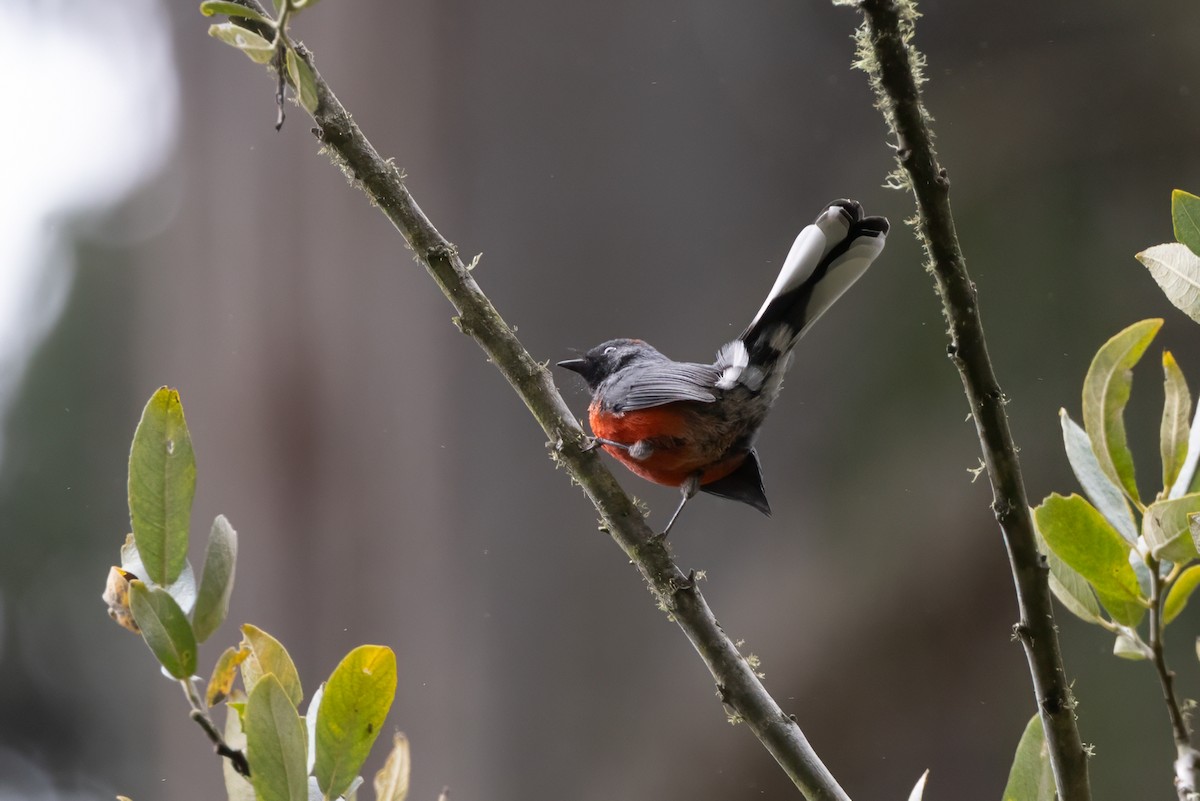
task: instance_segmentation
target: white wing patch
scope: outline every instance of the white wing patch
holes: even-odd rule
[[[727,390],[731,389],[737,384],[749,362],[749,353],[744,343],[740,340],[734,340],[721,348],[717,355],[716,362],[716,367],[722,371],[720,376],[715,385],[719,389]]]

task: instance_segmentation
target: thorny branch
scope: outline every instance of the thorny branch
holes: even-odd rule
[[[394,163],[380,156],[318,73],[306,48],[296,47],[297,54],[312,68],[318,100],[313,131],[333,161],[392,223],[456,309],[455,325],[475,340],[521,398],[548,436],[552,458],[565,468],[573,481],[580,485],[599,513],[602,525],[629,558],[701,656],[718,686],[723,701],[745,722],[809,801],[850,801],[814,751],[793,716],[784,713],[730,637],[724,633],[695,583],[676,566],[665,546],[646,525],[642,515],[594,451],[586,451],[584,433],[558,391],[546,367],[529,354],[477,284],[454,245],[440,234],[416,203]],[[256,0],[235,0],[240,4],[262,11]]]
[[[1004,408],[1006,400],[994,374],[987,348],[974,285],[969,277],[951,211],[947,172],[938,162],[929,115],[921,100],[923,57],[911,44],[917,12],[911,0],[860,0],[854,4],[864,13],[865,23],[858,33],[859,65],[870,76],[879,107],[897,139],[896,154],[899,167],[892,177],[894,185],[912,190],[917,206],[917,233],[926,251],[949,328],[948,354],[958,370],[971,408],[993,492],[992,510],[1000,526],[1014,578],[1020,617],[1015,632],[1027,656],[1060,800],[1087,801],[1090,797],[1087,758],[1078,732],[1070,686],[1064,670],[1053,613],[1044,557],[1038,551],[1018,456]]]

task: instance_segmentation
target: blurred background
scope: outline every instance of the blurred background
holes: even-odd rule
[[[221,770],[176,686],[162,679],[143,643],[108,620],[99,594],[128,527],[125,493],[127,447],[146,398],[163,383],[181,389],[199,463],[192,558],[198,564],[211,518],[225,512],[242,537],[231,619],[200,652],[203,673],[251,621],[288,645],[310,693],[353,645],[382,642],[397,650],[401,682],[389,722],[413,741],[413,799],[483,800],[792,798],[796,793],[746,727],[728,725],[703,665],[611,541],[595,529],[595,512],[546,457],[542,433],[478,347],[450,325],[452,310],[383,217],[319,153],[306,116],[292,104],[282,133],[274,132],[273,78],[213,38],[192,1],[0,0],[0,69],[9,111],[0,170],[0,794],[2,799],[219,799]],[[527,2],[334,0],[300,16],[294,31],[380,152],[395,157],[423,208],[466,257],[483,252],[475,276],[536,357],[555,361],[612,336],[642,336],[676,359],[708,360],[757,310],[793,237],[830,199],[849,195],[896,224],[884,258],[806,338],[760,446],[774,518],[706,496],[687,509],[671,539],[681,567],[708,570],[704,591],[727,631],[761,659],[767,682],[853,798],[904,798],[923,769],[932,769],[927,799],[997,798],[1033,702],[1022,650],[1009,634],[1018,614],[986,480],[971,481],[979,451],[923,258],[905,226],[911,199],[881,186],[893,162],[864,74],[850,70],[856,13],[821,2]],[[927,94],[963,240],[1032,498],[1077,489],[1060,446],[1059,406],[1079,417],[1079,390],[1092,354],[1112,333],[1145,316],[1168,321],[1137,376],[1128,417],[1144,493],[1158,476],[1159,348],[1167,345],[1200,388],[1199,329],[1167,303],[1133,253],[1171,238],[1169,191],[1200,191],[1200,5],[1173,1],[973,4],[926,0],[917,41],[929,58]],[[1108,635],[1058,614],[1098,799],[1172,798],[1170,729],[1151,668],[1113,658]],[[1193,645],[1200,608],[1171,628],[1171,655],[1184,697],[1200,691]],[[662,526],[677,494],[621,475]],[[581,417],[588,398],[574,375],[558,379]]]

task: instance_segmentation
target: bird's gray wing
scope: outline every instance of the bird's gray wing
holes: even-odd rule
[[[722,373],[712,365],[664,361],[660,363],[642,365],[623,371],[611,387],[605,393],[614,412],[632,411],[682,401],[710,403],[715,401],[714,386]]]

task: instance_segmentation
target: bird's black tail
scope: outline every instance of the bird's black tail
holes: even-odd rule
[[[864,217],[861,205],[853,200],[839,200],[830,204],[812,225],[807,226],[798,236],[769,295],[757,315],[740,337],[750,352],[751,364],[761,360],[754,357],[764,349],[777,353],[789,350],[806,331],[865,271],[882,250],[890,225],[884,217]]]
[[[724,371],[719,386],[729,388],[739,382],[756,391],[773,378],[782,378],[782,368],[786,369],[786,358],[799,338],[865,271],[883,249],[890,224],[884,217],[864,216],[861,204],[852,200],[838,200],[829,204],[814,223],[804,228],[796,238],[773,287],[756,316],[739,338],[721,349],[717,363]]]

